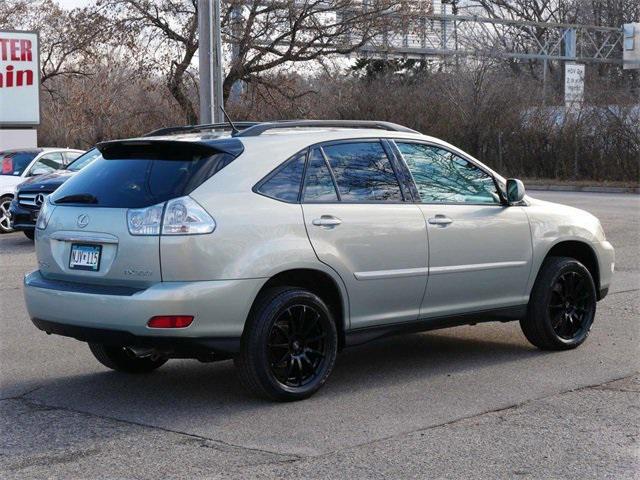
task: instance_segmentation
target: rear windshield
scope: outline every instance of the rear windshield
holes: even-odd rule
[[[50,198],[56,204],[82,204],[87,206],[125,208],[141,208],[163,202],[169,199],[187,195],[209,178],[233,160],[234,156],[227,153],[194,154],[182,159],[157,157],[153,158],[106,158],[100,156],[65,183]]]
[[[33,151],[13,151],[11,152],[0,152],[0,160],[1,164],[0,171],[0,175],[8,175],[17,176],[21,175],[38,153]]]

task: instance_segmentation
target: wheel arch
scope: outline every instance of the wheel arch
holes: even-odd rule
[[[579,240],[561,240],[550,247],[537,271],[536,279],[545,260],[550,257],[568,257],[576,259],[585,266],[590,273],[595,283],[598,300],[600,300],[600,275],[598,258],[596,253],[592,246],[587,242]]]
[[[262,293],[268,289],[276,287],[289,286],[304,288],[319,296],[327,305],[336,319],[336,327],[338,331],[338,348],[343,349],[345,342],[345,333],[347,329],[349,307],[347,293],[341,282],[326,271],[312,268],[292,268],[273,275],[264,283],[256,295],[249,311],[249,315],[251,315]]]

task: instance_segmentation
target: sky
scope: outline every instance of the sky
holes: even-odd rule
[[[66,8],[70,9],[78,7],[87,6],[94,2],[91,2],[87,0],[57,0],[60,5],[64,8]]]

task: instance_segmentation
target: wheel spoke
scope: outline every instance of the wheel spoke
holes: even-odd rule
[[[285,330],[282,326],[277,323],[275,325],[274,323],[274,328],[281,332],[282,336],[283,334],[285,338],[289,339],[290,337],[290,336],[289,332]]]
[[[315,311],[316,314],[313,320],[311,321],[309,326],[303,331],[302,336],[305,337],[311,333],[316,325],[318,324],[320,317],[320,315],[316,312]]]
[[[303,380],[303,371],[302,363],[299,357],[295,359],[295,361],[297,365],[296,374],[296,379],[299,387],[300,385],[301,387]]]
[[[324,354],[321,352],[315,349],[307,348],[306,351],[307,355],[309,353],[311,353],[319,357],[320,358],[324,358]]]
[[[302,387],[315,379],[325,364],[325,357],[328,346],[326,341],[327,333],[324,326],[322,313],[311,305],[294,304],[282,310],[273,323],[266,345],[272,374],[277,381],[291,388]]]
[[[327,337],[326,336],[323,332],[323,334],[307,339],[307,344],[314,343],[323,339]]]

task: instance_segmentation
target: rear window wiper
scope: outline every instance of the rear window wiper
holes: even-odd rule
[[[67,203],[73,203],[94,204],[98,204],[98,199],[94,195],[86,193],[80,194],[73,194],[65,196],[55,201],[56,204]]]

